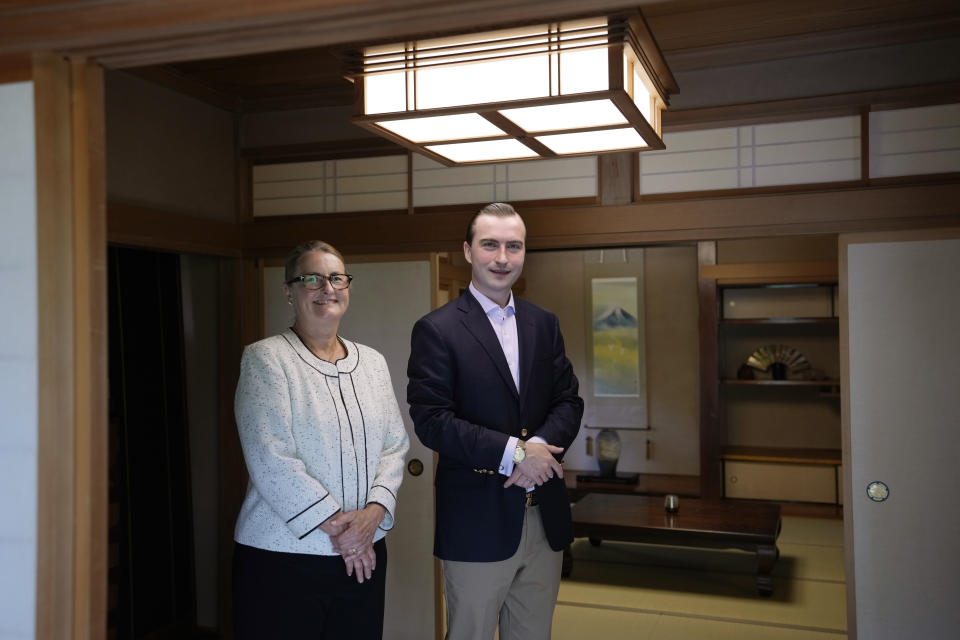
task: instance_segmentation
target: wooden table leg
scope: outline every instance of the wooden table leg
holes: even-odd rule
[[[770,596],[773,592],[772,570],[779,556],[779,549],[774,545],[763,545],[757,547],[757,586],[759,594],[763,596]]]

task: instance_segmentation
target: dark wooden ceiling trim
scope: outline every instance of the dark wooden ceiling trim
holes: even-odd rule
[[[753,63],[764,61],[848,50],[869,48],[956,36],[960,33],[960,14],[953,14],[876,24],[859,27],[816,32],[741,42],[734,42],[672,50],[664,54],[673,72]]]
[[[103,2],[99,0],[76,0],[52,5],[48,3],[7,2],[0,11],[0,54],[44,50],[92,56],[107,67],[128,67],[357,42],[374,42],[425,34],[492,27],[503,24],[530,22],[584,14],[583,0],[460,0],[454,3],[441,0],[279,0],[239,3],[234,0],[151,0],[143,2]],[[596,13],[635,8],[652,0],[592,0],[589,10]]]
[[[957,14],[956,2],[952,0],[921,0],[886,2],[871,0],[792,0],[788,3],[769,0],[669,0],[655,3],[644,8],[644,14],[663,51],[668,52],[699,47],[800,36],[817,32],[842,31],[870,25],[899,25],[925,19],[940,19]]]
[[[408,150],[387,139],[373,136],[364,138],[300,144],[245,148],[240,150],[240,155],[256,164],[265,164],[361,157],[369,157],[391,155],[406,155]]]
[[[240,106],[240,100],[236,97],[213,88],[199,81],[192,76],[185,74],[170,66],[154,66],[132,69],[128,71],[143,79],[165,87],[179,93],[184,94],[221,109],[232,112],[238,111]]]
[[[11,54],[13,55],[0,56],[0,84],[5,83],[28,81],[32,79],[32,56],[29,54]]]

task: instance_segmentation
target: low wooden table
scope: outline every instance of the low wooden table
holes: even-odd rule
[[[757,586],[760,595],[769,596],[773,590],[771,572],[779,554],[776,543],[781,528],[780,507],[775,504],[680,498],[678,513],[665,512],[663,497],[595,493],[587,495],[572,506],[574,537],[588,537],[594,545],[603,539],[665,545],[720,549],[740,549],[757,553]],[[568,575],[572,569],[572,556],[568,549],[564,565],[564,575]]]

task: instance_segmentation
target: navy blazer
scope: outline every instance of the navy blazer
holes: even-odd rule
[[[441,559],[460,561],[499,561],[513,556],[519,545],[525,508],[525,489],[518,487],[503,488],[506,477],[497,471],[510,435],[525,439],[538,435],[550,444],[568,449],[579,430],[584,404],[578,393],[578,381],[566,356],[557,316],[531,303],[515,299],[519,354],[519,394],[496,335],[478,300],[467,289],[462,296],[421,318],[413,328],[409,363],[407,397],[416,433],[424,445],[439,453],[436,477],[436,521],[434,554]],[[553,550],[561,550],[573,541],[570,508],[563,480],[555,477],[536,489],[547,540]]]

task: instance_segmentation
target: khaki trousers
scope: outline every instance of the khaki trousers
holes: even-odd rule
[[[499,640],[550,640],[552,619],[560,582],[562,562],[562,551],[552,551],[545,536],[538,507],[527,507],[518,551],[511,558],[496,562],[474,562],[442,561],[447,613],[447,640],[492,640],[499,623]]]

